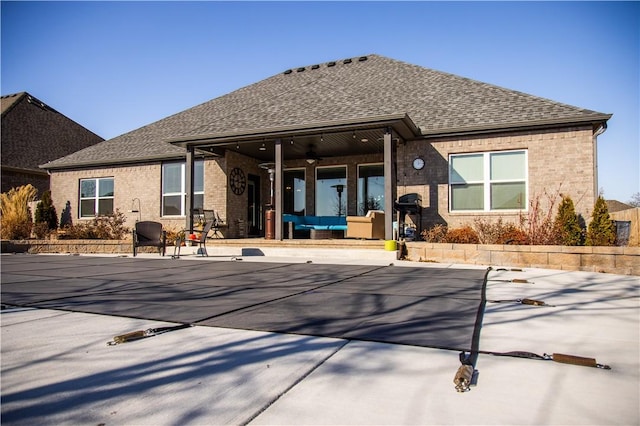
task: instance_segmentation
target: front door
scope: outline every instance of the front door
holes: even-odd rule
[[[248,177],[247,187],[248,201],[248,210],[247,214],[248,222],[248,232],[249,236],[258,236],[262,234],[262,226],[260,192],[260,176],[249,174]]]

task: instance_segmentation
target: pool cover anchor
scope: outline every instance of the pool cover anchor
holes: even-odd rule
[[[113,340],[107,342],[107,346],[112,346],[123,343],[139,340],[144,338],[151,337],[173,331],[191,327],[194,325],[192,324],[181,324],[181,325],[165,327],[153,328],[131,332],[120,335],[114,336]]]
[[[465,352],[461,352],[459,356],[461,364],[456,373],[453,381],[457,392],[462,393],[469,391],[471,386],[476,384],[477,378],[477,372],[474,366],[474,359],[477,359],[477,354],[472,358],[472,353],[466,354]]]
[[[458,369],[455,375],[454,380],[455,388],[457,392],[461,393],[469,391],[473,378],[475,370],[472,364],[462,364]]]

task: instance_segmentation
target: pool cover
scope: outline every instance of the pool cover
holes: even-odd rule
[[[474,332],[478,332],[484,305],[485,270],[471,269],[447,269],[418,267],[272,263],[268,262],[204,261],[114,257],[2,255],[2,285],[1,300],[3,304],[93,313],[199,325],[383,342],[460,350],[474,349]]]

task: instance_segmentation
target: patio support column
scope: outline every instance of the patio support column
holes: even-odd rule
[[[193,229],[193,217],[192,213],[193,209],[194,191],[194,170],[195,148],[192,146],[187,146],[185,173],[185,210],[186,218],[185,223],[186,229]]]
[[[384,196],[385,226],[385,240],[390,240],[394,239],[393,232],[394,206],[395,199],[396,169],[396,151],[392,139],[391,129],[389,127],[385,132],[383,137],[384,153]]]
[[[283,156],[281,139],[276,139],[275,142],[275,207],[274,205],[275,213],[275,240],[283,240],[283,225],[282,220],[283,198],[282,188],[283,182]]]

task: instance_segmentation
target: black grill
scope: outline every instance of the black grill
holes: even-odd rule
[[[415,193],[402,195],[395,204],[395,208],[398,214],[398,226],[399,238],[406,238],[405,231],[406,215],[415,215],[419,216],[417,221],[413,221],[417,224],[416,234],[416,238],[418,238],[421,232],[422,216],[422,195]]]

